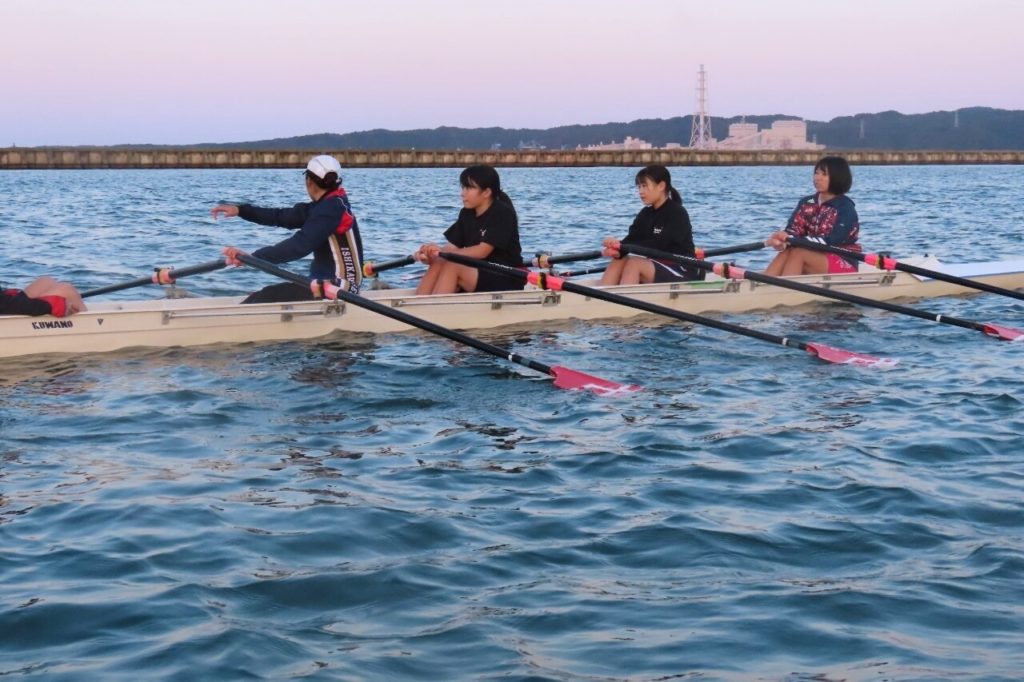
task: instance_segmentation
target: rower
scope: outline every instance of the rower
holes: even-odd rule
[[[433,243],[423,244],[414,255],[415,259],[429,266],[416,291],[417,294],[445,294],[459,292],[479,292],[524,289],[525,281],[445,260],[438,255],[442,250],[513,267],[522,267],[522,258],[517,213],[508,195],[501,190],[499,174],[492,166],[478,165],[466,168],[460,175],[461,197],[464,208],[459,212],[457,221],[443,233],[448,243],[443,246]]]
[[[36,316],[51,315],[61,318],[87,309],[79,293],[72,284],[44,276],[32,281],[24,290],[0,288],[0,315],[23,315]]]
[[[290,208],[265,208],[249,204],[220,204],[211,209],[212,217],[240,217],[251,222],[297,230],[294,234],[274,245],[260,248],[251,255],[272,263],[285,263],[314,253],[308,276],[313,280],[327,281],[357,293],[362,280],[362,246],[357,222],[342,184],[340,164],[333,156],[321,155],[310,159],[303,174],[306,192],[312,201],[296,204]],[[286,282],[269,286],[248,296],[242,303],[258,303],[312,300],[319,297],[309,288]],[[237,257],[241,250],[233,246],[226,246],[223,251],[229,265],[242,265]]]
[[[851,273],[857,271],[856,262],[834,253],[822,253],[805,248],[789,246],[786,239],[790,236],[802,237],[840,248],[860,252],[862,247],[857,243],[859,232],[859,219],[854,203],[846,194],[852,186],[852,172],[845,158],[837,156],[825,156],[815,164],[812,182],[816,193],[800,199],[784,231],[773,232],[765,242],[780,252],[765,270],[765,274],[772,276]]]
[[[703,271],[668,261],[655,260],[633,255],[623,258],[619,246],[631,244],[694,257],[695,251],[690,220],[679,193],[672,185],[670,172],[663,165],[649,165],[635,175],[635,184],[644,207],[636,216],[625,238],[606,237],[603,241],[602,255],[613,258],[601,280],[601,285],[609,285],[683,281],[704,279]]]

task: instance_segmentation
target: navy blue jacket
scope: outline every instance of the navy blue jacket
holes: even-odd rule
[[[314,254],[309,272],[310,278],[329,280],[344,279],[349,282],[352,291],[357,292],[362,279],[362,246],[357,223],[344,190],[340,188],[315,201],[296,204],[290,208],[266,208],[245,204],[239,205],[239,216],[251,222],[297,230],[294,234],[276,244],[258,249],[252,255],[274,263],[284,263]]]

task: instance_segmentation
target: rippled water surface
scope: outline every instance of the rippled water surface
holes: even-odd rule
[[[963,330],[837,304],[728,316],[730,322],[900,359],[899,367],[883,372],[820,363],[804,354],[711,330],[649,319],[490,330],[479,336],[527,356],[646,387],[643,392],[616,401],[557,389],[542,376],[428,335],[340,336],[312,342],[129,351],[0,361],[0,676],[58,679],[539,679],[558,680],[784,679],[1015,679],[1024,674],[1024,348]],[[213,260],[224,243],[255,248],[284,236],[271,228],[208,219],[208,208],[221,199],[284,205],[303,199],[298,170],[0,172],[0,280],[14,286],[42,273],[60,273],[85,289],[140,276],[156,266]],[[1019,167],[855,168],[855,189],[865,246],[905,255],[928,251],[952,262],[1024,255],[1024,171]],[[520,212],[524,248],[558,253],[594,248],[601,235],[623,234],[638,206],[630,169],[507,169],[501,175]],[[810,168],[674,168],[702,247],[751,242],[783,224],[798,197],[810,191]],[[371,259],[402,257],[452,223],[458,204],[457,170],[351,170],[345,177]],[[987,295],[931,300],[920,307],[971,319],[1024,326],[1022,303]],[[268,282],[259,274],[235,269],[192,278],[183,286],[202,295],[245,292]],[[112,297],[151,298],[161,292],[136,288]],[[744,261],[763,266],[764,252]]]

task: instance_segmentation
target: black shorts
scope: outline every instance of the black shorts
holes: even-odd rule
[[[655,260],[650,260],[654,266],[654,283],[666,283],[684,281],[703,280],[705,274],[703,270],[699,270],[695,271],[675,263],[667,263]]]
[[[525,288],[525,280],[517,277],[511,277],[480,268],[478,271],[478,281],[474,292],[488,292],[497,291],[520,290]]]

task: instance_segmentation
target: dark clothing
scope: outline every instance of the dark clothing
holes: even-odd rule
[[[513,207],[501,200],[495,200],[483,215],[477,216],[473,209],[462,209],[459,214],[457,220],[444,234],[447,241],[459,248],[471,247],[484,242],[495,248],[486,260],[513,267],[521,267],[523,262],[519,236],[517,215]]]
[[[479,269],[477,283],[474,292],[486,292],[501,291],[520,290],[525,288],[525,280],[518,277],[511,277],[498,273],[483,269]]]
[[[853,201],[845,195],[840,195],[820,204],[816,193],[801,199],[790,218],[785,231],[792,235],[859,252],[862,248],[857,242],[859,235],[859,218]],[[855,266],[857,261],[843,258]]]
[[[19,315],[40,316],[52,314],[52,306],[47,300],[39,298],[29,298],[22,290],[10,289],[4,290],[0,289],[0,315]]]
[[[362,246],[357,221],[352,212],[344,189],[340,188],[325,195],[316,201],[297,204],[291,208],[273,209],[244,204],[239,205],[239,216],[251,222],[297,230],[293,235],[274,245],[256,250],[253,255],[273,263],[283,263],[298,259],[313,253],[313,260],[309,272],[310,279],[337,280],[345,279],[349,282],[353,293],[358,293],[362,278]]]
[[[309,301],[316,300],[310,288],[299,286],[291,281],[267,286],[260,290],[251,294],[241,302],[245,304],[264,303],[279,303]]]
[[[629,229],[628,234],[620,243],[626,245],[632,244],[695,258],[695,250],[690,220],[687,211],[681,204],[669,199],[656,209],[648,205],[638,213]],[[685,271],[685,279],[691,280],[704,279],[703,270],[676,265]]]
[[[495,200],[482,215],[477,216],[475,210],[466,208],[461,210],[456,221],[444,234],[447,241],[459,248],[471,247],[483,242],[495,248],[485,260],[521,269],[523,263],[518,228],[517,214],[512,206],[500,200]],[[475,292],[494,291],[522,290],[526,281],[479,269]]]

